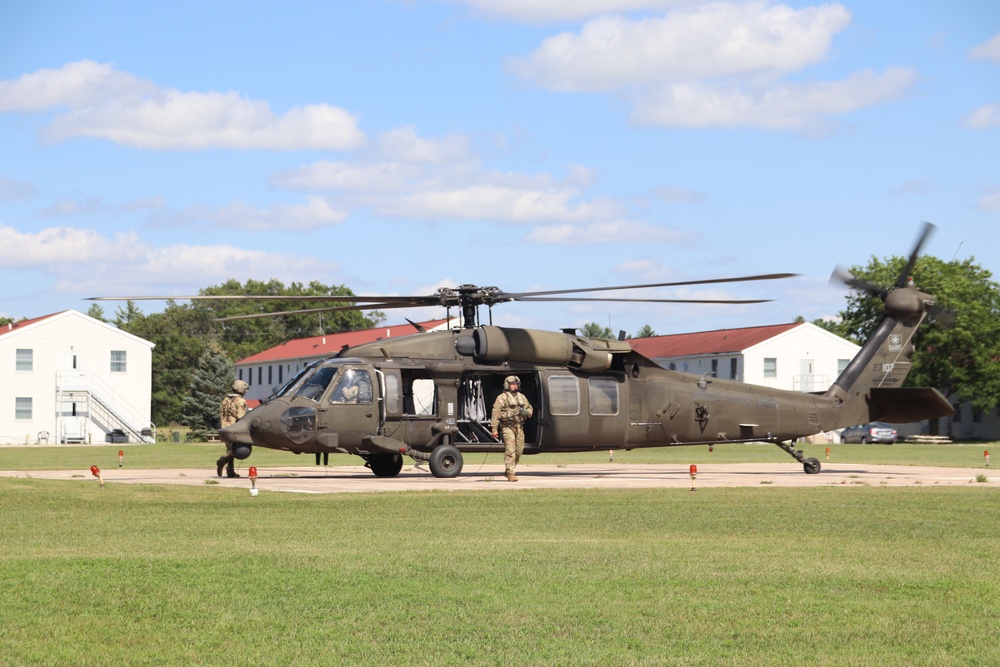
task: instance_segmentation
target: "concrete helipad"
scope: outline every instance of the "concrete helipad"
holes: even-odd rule
[[[564,465],[521,465],[518,469],[519,482],[511,483],[504,478],[502,465],[467,465],[459,477],[451,479],[434,478],[424,467],[405,466],[398,477],[377,479],[368,469],[358,466],[315,467],[311,466],[259,468],[256,486],[260,492],[337,493],[401,491],[427,491],[592,488],[596,489],[661,488],[691,489],[692,481],[687,466],[657,464],[637,465],[608,463]],[[695,483],[698,489],[745,486],[803,487],[865,485],[869,486],[954,485],[977,484],[976,475],[985,474],[989,480],[981,486],[997,486],[989,469],[921,467],[895,465],[823,464],[822,472],[815,475],[805,474],[800,464],[728,464],[699,466]],[[245,468],[239,471],[245,476],[237,479],[217,478],[214,468],[152,469],[130,469],[126,467],[101,471],[105,484],[218,485],[225,487],[250,489],[251,484]],[[60,470],[56,471],[0,471],[0,477],[32,478],[99,484],[88,470]]]

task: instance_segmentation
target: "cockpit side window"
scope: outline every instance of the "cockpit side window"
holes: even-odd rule
[[[332,380],[336,372],[336,368],[326,367],[321,367],[304,381],[296,393],[296,397],[302,397],[310,399],[314,401],[318,401]]]
[[[341,376],[339,381],[330,398],[331,403],[341,403],[372,404],[373,395],[371,376],[367,370],[361,369],[346,369]]]

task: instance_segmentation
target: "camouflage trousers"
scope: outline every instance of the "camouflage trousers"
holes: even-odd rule
[[[523,428],[518,425],[513,426],[503,426],[500,430],[500,434],[505,447],[504,457],[505,469],[512,472],[519,462],[524,449],[525,440]]]

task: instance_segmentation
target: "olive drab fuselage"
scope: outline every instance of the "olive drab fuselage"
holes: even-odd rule
[[[888,317],[830,389],[822,395],[783,390],[668,370],[632,350],[627,341],[594,339],[563,333],[487,326],[417,334],[358,346],[309,366],[267,401],[221,433],[239,458],[247,458],[254,445],[293,452],[337,452],[363,456],[377,475],[398,474],[402,455],[430,461],[432,472],[442,477],[458,473],[463,452],[503,452],[503,443],[491,436],[489,411],[509,375],[518,375],[521,392],[535,410],[524,424],[525,454],[745,442],[773,442],[804,463],[807,472],[818,471],[819,463],[805,459],[787,443],[802,437],[874,419],[909,421],[950,414],[951,406],[935,389],[899,389],[910,367],[912,333],[922,317]],[[365,389],[351,403],[341,400],[345,388],[360,382]]]

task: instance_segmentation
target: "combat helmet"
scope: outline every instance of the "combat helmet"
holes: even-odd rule
[[[510,384],[517,384],[519,387],[521,383],[517,376],[512,375],[505,378],[504,383],[504,389],[508,391],[510,390]]]
[[[232,390],[236,393],[240,395],[244,395],[248,389],[248,385],[245,381],[241,380],[236,380],[232,386]]]

